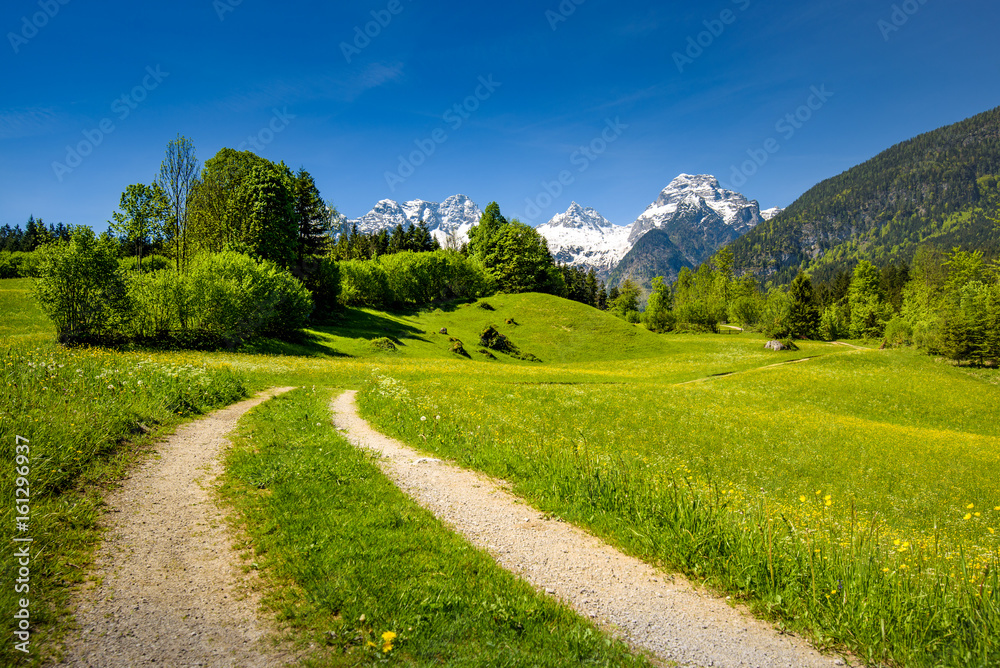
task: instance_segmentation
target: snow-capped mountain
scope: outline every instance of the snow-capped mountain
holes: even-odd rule
[[[631,247],[649,231],[659,229],[667,232],[671,240],[695,267],[720,248],[750,230],[762,220],[758,203],[737,192],[724,189],[714,176],[680,174],[663,190],[658,197],[632,225],[628,240]]]
[[[768,209],[760,211],[760,217],[766,221],[770,220],[780,214],[785,210],[779,207],[773,207]]]
[[[613,224],[595,210],[573,202],[568,209],[536,228],[547,241],[551,252],[558,262],[596,271],[601,278],[634,274],[647,283],[647,271],[668,271],[659,266],[665,262],[672,280],[679,266],[696,267],[722,247],[751,229],[777,209],[761,212],[758,203],[737,192],[724,189],[714,176],[681,174],[673,180],[632,224],[623,226]],[[360,232],[371,233],[423,220],[442,246],[446,246],[450,235],[459,243],[467,242],[467,233],[481,218],[482,210],[465,195],[455,195],[440,203],[417,200],[400,203],[388,199],[378,202],[373,209],[360,218],[344,221],[348,230],[355,223]],[[657,234],[640,247],[641,262],[629,254],[645,236],[655,230]]]
[[[433,236],[444,246],[449,235],[453,234],[460,243],[467,240],[467,232],[482,217],[482,212],[476,204],[466,196],[459,194],[450,197],[440,203],[417,200],[408,201],[401,204],[389,199],[379,201],[373,209],[360,218],[346,221],[347,228],[356,223],[359,232],[374,233],[384,229],[390,229],[398,225],[416,224],[422,220],[427,224]]]
[[[574,201],[565,213],[558,214],[549,221],[535,229],[547,240],[549,249],[556,261],[578,267],[592,268],[599,274],[603,275],[612,270],[631,247],[628,240],[631,227],[614,225],[591,207],[583,208]]]

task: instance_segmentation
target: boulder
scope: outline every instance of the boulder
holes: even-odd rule
[[[448,331],[446,327],[442,327],[439,331],[439,334],[443,335],[447,335],[448,333]]]
[[[776,351],[786,350],[786,346],[779,341],[775,340],[770,340],[765,345],[765,349]]]

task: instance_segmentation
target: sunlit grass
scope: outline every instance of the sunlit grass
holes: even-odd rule
[[[415,444],[516,482],[517,489],[542,506],[588,524],[648,559],[659,560],[701,576],[824,640],[851,645],[874,660],[893,659],[915,664],[955,663],[957,656],[994,660],[1000,650],[996,565],[1000,547],[1000,389],[954,368],[908,352],[860,351],[682,385],[671,383],[687,362],[684,356],[659,358],[638,383],[621,377],[613,387],[594,383],[527,385],[519,373],[500,378],[479,373],[458,384],[442,382],[431,373],[424,379],[395,380],[387,370],[376,373],[362,397],[363,409],[380,427]],[[802,591],[804,563],[809,565],[809,589]],[[834,597],[842,600],[841,610],[831,607]]]
[[[274,582],[267,601],[303,644],[310,643],[315,648],[307,665],[324,666],[392,665],[562,666],[595,665],[644,666],[648,663],[631,655],[622,643],[610,640],[594,626],[509,573],[406,496],[382,475],[371,456],[354,448],[329,425],[329,389],[300,389],[259,406],[241,420],[226,462],[225,495],[245,519],[250,563]]]

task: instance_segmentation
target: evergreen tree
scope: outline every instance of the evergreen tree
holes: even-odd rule
[[[592,268],[587,273],[585,281],[586,303],[592,306],[598,306],[599,285],[596,273]]]
[[[813,289],[810,277],[800,272],[790,286],[789,293],[791,300],[788,317],[788,326],[789,336],[800,338],[814,338],[818,331],[820,317],[818,309],[813,298]]]
[[[326,253],[334,220],[337,216],[336,211],[325,204],[321,197],[313,178],[304,168],[300,168],[293,179],[293,192],[295,216],[298,227],[298,238],[296,248],[296,258],[298,266],[302,269],[307,258],[319,257]]]
[[[609,310],[617,316],[623,319],[629,319],[631,313],[638,314],[638,301],[641,294],[641,290],[636,282],[630,278],[624,280],[618,290],[618,296],[610,303]]]

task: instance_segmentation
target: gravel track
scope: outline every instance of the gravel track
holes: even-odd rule
[[[646,650],[663,660],[686,666],[819,668],[845,665],[844,659],[821,655],[800,638],[779,634],[773,627],[714,597],[699,592],[681,576],[665,573],[639,560],[626,555],[573,525],[547,518],[506,491],[500,483],[484,475],[431,458],[375,431],[358,415],[354,391],[346,391],[331,402],[335,424],[355,446],[382,453],[378,464],[397,486],[476,545],[492,554],[499,564],[618,635],[633,646]]]
[[[120,489],[107,496],[106,532],[89,583],[75,595],[77,631],[69,634],[61,666],[115,667],[160,666],[266,667],[287,664],[293,657],[265,641],[273,632],[271,625],[258,619],[259,596],[248,588],[227,534],[224,516],[214,502],[212,484],[221,470],[219,456],[228,442],[225,438],[246,411],[272,397],[294,388],[276,388],[179,427],[174,434],[155,446],[158,457],[148,459],[133,472]]]

